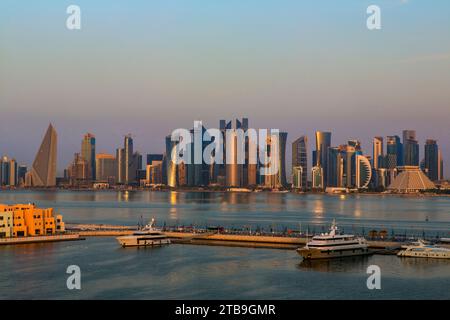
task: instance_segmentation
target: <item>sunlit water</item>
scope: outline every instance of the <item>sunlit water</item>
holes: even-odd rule
[[[306,263],[292,250],[262,249],[210,246],[179,245],[175,244],[159,248],[121,248],[113,237],[87,239],[83,241],[0,247],[0,298],[65,299],[93,298],[108,299],[341,299],[450,299],[450,261],[407,258],[375,255],[370,257]],[[164,192],[52,192],[18,191],[12,192],[0,192],[0,203],[22,203],[33,202],[42,207],[53,207],[61,212],[68,222],[120,224],[135,225],[142,214],[145,220],[154,216],[160,225],[165,221],[167,225],[184,224],[265,227],[279,229],[284,227],[321,230],[334,218],[347,230],[393,229],[396,234],[406,229],[418,234],[425,232],[448,236],[450,229],[450,198],[444,197],[338,196],[275,194],[174,193]],[[68,290],[66,286],[66,268],[70,265],[79,265],[82,273],[82,290]],[[367,290],[367,266],[374,264],[380,266],[382,274],[381,290]]]

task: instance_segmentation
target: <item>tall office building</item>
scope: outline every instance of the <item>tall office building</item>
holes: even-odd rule
[[[439,166],[438,168],[439,176],[439,180],[444,180],[444,169],[443,160],[441,152],[441,150],[438,150],[438,162]]]
[[[440,168],[439,149],[436,140],[428,139],[426,142],[424,152],[425,150],[424,166],[426,174],[431,181],[436,181],[440,180]]]
[[[383,154],[383,137],[374,137],[373,142],[373,168],[376,169],[383,167],[383,163],[382,165],[383,160],[382,159],[384,155]]]
[[[110,154],[101,153],[96,155],[96,180],[98,181],[107,182],[113,185],[116,181],[117,168],[116,167],[116,158]]]
[[[301,185],[304,190],[308,187],[308,167],[307,163],[308,145],[308,140],[307,136],[302,136],[296,140],[292,144],[292,162],[293,174],[295,167],[302,167],[302,176],[300,177],[301,181]]]
[[[387,150],[385,161],[385,167],[388,169],[394,169],[398,167],[399,166],[403,166],[403,146],[398,136],[388,136],[386,142],[386,152]]]
[[[89,133],[88,133],[84,135],[81,146],[81,157],[87,162],[88,166],[88,179],[92,180],[96,180],[96,141],[95,136]]]
[[[267,137],[266,146],[266,156],[267,158],[265,163],[269,165],[266,165],[265,173],[263,178],[265,187],[276,188],[283,188],[287,186],[286,174],[285,159],[287,135],[287,132],[280,132],[277,134],[272,134]]]
[[[403,133],[403,165],[408,166],[419,166],[419,145],[417,140],[416,139],[416,132],[413,130],[404,130]]]
[[[245,132],[249,129],[247,117],[241,120],[237,119],[227,122],[224,120],[220,120],[220,129],[222,133],[224,146],[225,146],[223,154],[224,158],[224,165],[217,168],[218,174],[218,178],[220,181],[220,176],[224,176],[226,186],[231,187],[244,187],[249,185],[249,181],[256,182],[256,167],[252,166],[249,171],[248,159],[249,143],[247,137],[244,142],[244,159],[243,163],[238,163],[238,152],[242,151],[242,147],[238,145],[238,136],[236,132],[231,132],[227,137],[226,130],[236,130],[241,129]],[[226,153],[230,151],[230,155]]]
[[[130,134],[129,134],[124,137],[124,163],[123,161],[124,169],[124,177],[125,175],[124,182],[126,184],[128,184],[135,180],[136,176],[136,174],[133,169],[134,169],[133,164],[134,166],[133,159],[133,140]]]
[[[345,147],[344,164],[344,175],[343,179],[345,187],[352,188],[356,186],[356,158],[357,154],[359,154],[362,152],[360,150],[356,150],[356,146],[354,145],[346,145]]]
[[[117,169],[116,177],[117,183],[122,184],[132,184],[137,182],[137,176],[138,170],[142,169],[142,156],[137,152],[133,152],[133,141],[132,136],[129,134],[124,137],[124,144],[123,148],[116,149],[116,171]]]
[[[316,163],[313,165],[323,168],[323,176],[324,186],[328,186],[328,176],[327,178],[328,170],[328,150],[331,145],[331,132],[325,132],[317,131],[315,135],[316,135]]]
[[[20,185],[24,185],[25,183],[26,175],[28,170],[27,166],[23,165],[19,165],[18,168],[18,184]]]
[[[330,147],[328,154],[328,186],[335,187],[343,187],[344,183],[344,170],[345,146],[341,146],[339,147]]]
[[[18,168],[17,163],[15,159],[10,159],[6,156],[3,156],[0,160],[0,186],[14,186],[18,185]]]
[[[56,131],[52,125],[50,124],[44,137],[41,144],[37,154],[34,160],[31,170],[27,176],[27,186],[45,187],[56,186],[57,151],[57,135]]]
[[[174,188],[172,187],[177,187],[177,164],[175,163],[177,148],[176,149],[177,142],[175,141],[171,141],[171,135],[167,135],[165,140],[166,148],[166,157],[165,161],[166,167],[166,175],[165,179],[168,186]]]
[[[146,182],[149,184],[162,184],[163,182],[163,165],[164,165],[162,160],[152,160],[146,167]]]
[[[117,149],[116,150],[116,180],[118,184],[122,184],[126,183],[125,176],[125,153],[123,148],[119,148]]]

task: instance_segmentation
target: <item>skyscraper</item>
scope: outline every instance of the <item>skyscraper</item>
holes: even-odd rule
[[[327,178],[328,170],[328,150],[331,145],[331,132],[326,132],[316,131],[316,163],[313,165],[323,168],[323,176],[324,186],[328,186],[328,176]]]
[[[4,157],[0,158],[0,186],[7,186],[9,185],[10,177],[10,165],[9,160],[7,156],[2,156]]]
[[[380,162],[382,162],[383,152],[383,137],[374,137],[373,142],[373,168],[376,169],[377,169],[383,166],[382,165]]]
[[[387,144],[386,149],[387,147],[387,152],[385,162],[385,167],[388,169],[394,169],[398,167],[399,166],[403,166],[403,146],[398,136],[388,136],[387,139]]]
[[[441,152],[441,150],[438,150],[438,162],[439,166],[438,170],[439,174],[439,180],[444,180],[444,173],[443,164],[443,160]]]
[[[439,149],[436,140],[428,139],[426,142],[424,150],[425,152],[424,165],[426,174],[431,181],[438,181],[440,178],[440,174],[439,170],[440,168]]]
[[[135,180],[136,174],[133,169],[134,168],[133,157],[133,140],[130,134],[129,134],[124,137],[124,163],[123,161],[124,169],[124,183],[128,184],[133,181]]]
[[[177,164],[175,163],[177,148],[176,149],[177,142],[171,140],[171,135],[167,135],[165,140],[166,144],[166,162],[165,160],[166,168],[166,175],[167,185],[170,187],[176,187],[177,185]]]
[[[296,140],[292,144],[292,168],[296,167],[300,167],[302,168],[301,182],[300,182],[303,189],[307,189],[308,185],[307,179],[308,173],[307,157],[308,151],[308,140],[307,136],[302,136]],[[294,169],[293,172],[294,174]]]
[[[25,183],[26,175],[28,170],[27,166],[23,165],[19,165],[18,168],[18,184],[20,185],[24,185]]]
[[[256,181],[256,169],[252,167],[250,171],[248,169],[248,158],[249,142],[247,138],[245,138],[244,155],[244,159],[243,163],[238,163],[238,154],[242,148],[238,145],[239,141],[237,131],[232,132],[228,135],[226,134],[227,130],[235,130],[242,129],[245,133],[248,129],[248,119],[243,117],[242,121],[236,119],[233,121],[226,122],[225,120],[220,120],[220,127],[223,137],[223,141],[225,148],[223,155],[226,163],[218,169],[219,175],[224,175],[227,187],[240,187],[247,186],[249,181]],[[248,177],[249,171],[252,176]],[[226,153],[230,151],[230,155]]]
[[[403,165],[408,166],[419,166],[419,145],[417,140],[416,139],[416,132],[413,130],[404,130],[403,133]]]
[[[57,135],[56,131],[52,125],[50,124],[40,146],[35,158],[30,172],[27,178],[27,185],[31,186],[42,187],[48,187],[56,185],[57,152]]]
[[[264,186],[271,188],[281,188],[286,187],[287,183],[286,177],[285,158],[287,136],[287,132],[280,132],[277,134],[271,134],[267,136],[266,143],[266,156],[264,173]]]
[[[96,180],[96,141],[95,136],[89,133],[86,133],[83,138],[81,148],[81,157],[85,160],[86,160],[88,167],[88,179],[92,180]]]
[[[366,156],[360,155],[356,155],[356,187],[359,189],[367,188],[368,187],[371,180],[372,174],[372,170],[370,162]]]
[[[335,187],[343,187],[344,181],[343,182],[344,173],[344,169],[345,145],[340,147],[330,147],[328,154],[329,157],[328,162],[328,186]]]
[[[116,180],[118,184],[122,184],[126,183],[125,176],[125,153],[123,148],[119,148],[117,149],[116,150]]]

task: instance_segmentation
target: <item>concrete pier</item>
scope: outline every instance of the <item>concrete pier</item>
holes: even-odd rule
[[[14,245],[21,244],[40,243],[53,242],[68,241],[85,240],[78,234],[63,234],[59,235],[55,235],[35,236],[25,237],[3,238],[0,239],[0,245]]]
[[[197,233],[177,231],[166,231],[165,234],[172,239],[173,243],[185,244],[204,245],[234,246],[249,247],[258,247],[284,249],[295,249],[303,246],[312,238],[290,236],[246,234],[240,234],[209,232],[201,232]],[[114,237],[133,234],[137,227],[97,225],[78,225],[72,224],[69,228],[71,232],[85,237],[96,236],[114,236]],[[398,251],[403,243],[399,242],[379,240],[372,241],[368,240],[369,249],[378,254],[392,254]]]

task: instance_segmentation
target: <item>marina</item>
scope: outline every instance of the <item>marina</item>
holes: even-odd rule
[[[290,235],[268,235],[246,234],[242,231],[240,234],[235,231],[232,233],[228,233],[224,230],[220,232],[197,228],[195,232],[178,231],[176,228],[168,229],[163,231],[164,235],[171,240],[171,243],[178,244],[206,245],[219,246],[231,246],[255,248],[263,248],[280,249],[295,250],[306,245],[314,236],[304,237],[298,237]],[[72,232],[85,237],[98,237],[129,236],[136,232],[136,227],[122,226],[86,225],[69,224],[67,228]],[[367,254],[373,254],[394,255],[398,253],[401,248],[406,242],[402,242],[386,240],[371,240],[366,241],[368,250]],[[443,243],[442,246],[450,248],[450,244]]]

